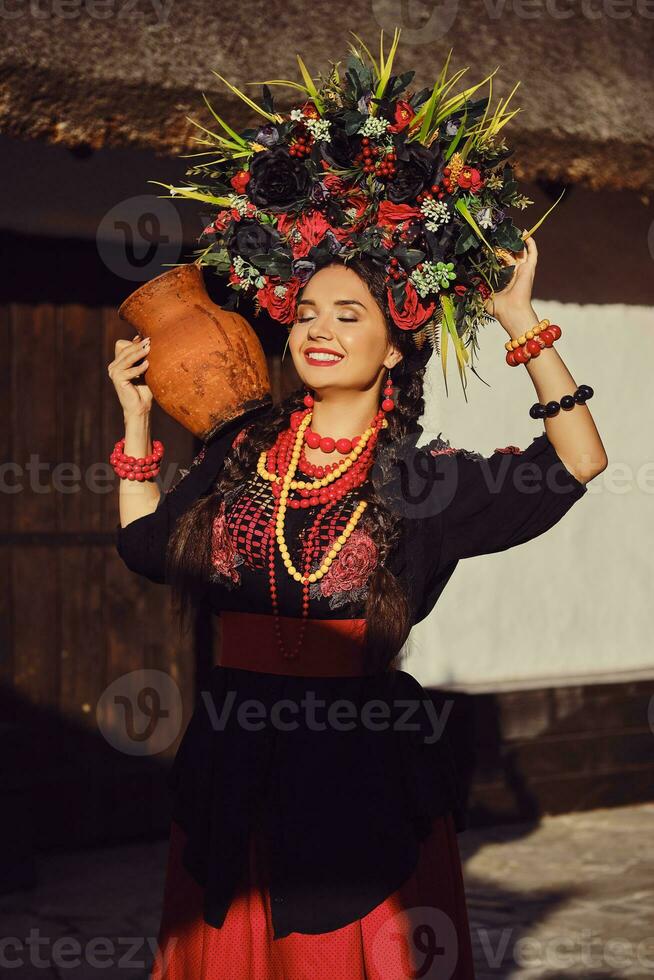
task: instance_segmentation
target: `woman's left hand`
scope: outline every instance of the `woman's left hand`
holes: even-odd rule
[[[526,318],[533,316],[534,324],[539,320],[532,308],[532,292],[538,254],[536,243],[533,237],[529,236],[524,239],[526,245],[520,252],[511,253],[516,261],[509,263],[515,270],[512,278],[505,288],[491,295],[484,303],[485,309],[491,316],[495,317],[510,334],[516,329],[520,331]]]

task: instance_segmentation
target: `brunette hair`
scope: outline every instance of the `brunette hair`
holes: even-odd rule
[[[254,473],[260,453],[274,444],[278,433],[289,426],[291,413],[303,407],[304,389],[297,389],[274,408],[248,426],[247,436],[228,452],[224,466],[211,492],[197,500],[177,521],[170,538],[167,556],[168,575],[181,629],[191,609],[197,605],[206,593],[211,566],[211,528],[223,496]],[[392,668],[393,662],[407,638],[411,627],[410,609],[407,594],[401,582],[387,567],[386,560],[402,534],[402,518],[385,504],[370,478],[359,490],[359,495],[369,503],[365,511],[368,530],[378,549],[378,563],[369,580],[365,612],[367,624],[364,650],[366,670],[381,671]],[[371,261],[358,257],[346,263],[365,283],[384,314],[389,340],[403,353],[403,359],[391,370],[394,392],[395,409],[387,414],[388,427],[379,431],[376,453],[382,453],[390,463],[398,457],[401,444],[411,431],[415,431],[418,419],[424,411],[423,385],[425,366],[407,369],[416,347],[411,335],[397,328],[388,314],[384,273]],[[334,264],[345,264],[336,258]]]

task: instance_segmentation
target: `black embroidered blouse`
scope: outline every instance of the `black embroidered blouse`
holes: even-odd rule
[[[274,938],[294,933],[325,933],[362,917],[403,883],[416,866],[420,846],[436,816],[452,810],[458,831],[467,825],[445,730],[436,734],[432,701],[413,676],[399,669],[358,677],[307,677],[265,673],[214,666],[208,692],[201,693],[169,774],[174,817],[188,833],[184,865],[205,888],[205,920],[215,927],[222,925],[246,860],[250,829],[257,823],[269,840]],[[402,519],[402,536],[386,563],[406,587],[414,624],[424,619],[433,608],[460,559],[500,551],[524,543],[554,526],[587,489],[566,469],[544,431],[523,451],[514,446],[496,449],[491,456],[453,448],[440,437],[421,447],[406,445],[397,464],[389,470],[375,463],[370,478]],[[227,495],[212,529],[212,575],[207,597],[211,610],[271,614],[266,555],[273,501],[270,485],[254,474]],[[166,545],[175,521],[192,503],[212,489],[235,438],[244,436],[238,419],[202,449],[182,478],[161,498],[156,511],[115,530],[118,552],[131,570],[164,585]],[[312,619],[345,620],[364,618],[368,579],[379,557],[364,515],[325,577],[311,585],[309,615]],[[285,699],[300,704],[309,695],[323,702],[325,712],[338,701],[355,706],[357,720],[373,702],[386,706],[386,724],[316,725],[308,713],[295,715],[296,727],[290,732],[280,725],[244,726],[237,718],[239,706],[253,700],[267,709]],[[317,568],[354,509],[365,486],[344,498],[314,545],[311,569]],[[301,567],[302,548],[314,519],[312,509],[287,509],[286,540],[295,567]],[[276,549],[279,614],[295,618],[301,611],[301,587],[286,572]],[[215,717],[229,700],[228,721],[216,727]]]

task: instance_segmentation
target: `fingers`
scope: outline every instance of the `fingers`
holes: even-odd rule
[[[526,251],[526,255],[529,260],[535,262],[537,258],[538,254],[537,246],[535,240],[532,236],[528,236],[524,238]]]
[[[119,341],[116,344],[116,356],[110,367],[121,369],[131,365],[141,357],[149,352],[150,346],[149,337],[142,341],[137,342]],[[120,343],[122,345],[119,351],[117,347]]]
[[[148,361],[146,358],[142,363],[134,367],[121,371],[121,383],[124,385],[131,383],[131,379],[135,378],[146,371],[148,366]]]

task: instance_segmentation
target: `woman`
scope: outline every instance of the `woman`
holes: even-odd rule
[[[411,338],[388,317],[383,279],[369,263],[330,263],[311,276],[300,294],[289,342],[293,361],[305,387],[243,428],[238,421],[204,448],[182,480],[161,498],[154,483],[121,481],[118,550],[129,568],[157,582],[170,582],[183,610],[205,601],[222,621],[221,657],[187,727],[172,770],[173,817],[156,978],[327,978],[474,977],[472,955],[456,832],[466,827],[445,730],[421,686],[397,666],[397,655],[412,626],[429,613],[460,558],[500,551],[529,540],[553,526],[586,491],[586,483],[606,467],[606,455],[586,404],[545,420],[545,429],[526,450],[497,450],[489,457],[435,443],[415,450],[418,417],[424,412],[423,375]],[[125,452],[139,458],[153,453],[149,425],[151,392],[135,382],[147,368],[147,343],[119,341],[109,371],[125,415]],[[528,237],[509,286],[489,298],[487,307],[513,339],[539,321],[530,301],[538,249]],[[548,402],[576,384],[552,346],[526,366],[541,402]],[[289,487],[289,472],[317,483],[329,467],[350,458],[359,440],[366,444],[351,466],[308,498],[307,486]],[[535,464],[541,479],[525,493],[516,477],[524,463]]]

